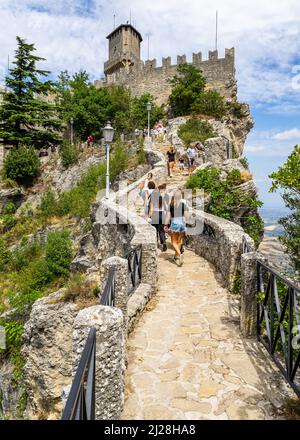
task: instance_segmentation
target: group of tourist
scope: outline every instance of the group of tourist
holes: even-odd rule
[[[196,149],[196,146],[192,143],[185,153],[177,153],[174,147],[175,146],[171,146],[166,155],[167,157],[168,168],[169,172],[169,176],[171,177],[173,176],[176,160],[178,160],[180,174],[184,173],[184,172],[187,167],[189,176],[195,169],[195,162],[197,158],[202,157],[203,164],[205,161],[205,153],[199,148]]]
[[[186,230],[186,221],[189,211],[187,204],[183,197],[182,189],[177,189],[172,194],[168,194],[166,183],[157,185],[153,178],[153,174],[149,173],[146,180],[140,185],[140,194],[144,201],[145,205],[145,215],[148,222],[156,228],[160,244],[163,252],[167,252],[167,235],[170,235],[172,245],[175,252],[174,261],[178,266],[182,266],[183,262],[183,255],[184,249],[183,242]]]

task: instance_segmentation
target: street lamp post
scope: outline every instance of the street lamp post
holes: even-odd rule
[[[70,121],[70,141],[73,146],[73,128],[74,120],[71,116]]]
[[[151,102],[149,102],[147,103],[148,119],[148,138],[150,138],[150,115],[152,107],[152,106]]]
[[[110,177],[109,169],[110,149],[110,145],[112,142],[114,137],[114,133],[115,131],[112,126],[110,122],[107,122],[107,125],[102,129],[104,141],[106,148],[106,194],[106,198],[109,198]]]

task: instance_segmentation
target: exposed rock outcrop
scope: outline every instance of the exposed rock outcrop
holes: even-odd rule
[[[56,419],[60,417],[62,408],[62,402],[61,398],[64,387],[70,384],[72,377],[72,328],[74,320],[78,312],[78,308],[74,303],[60,302],[64,291],[60,291],[56,293],[36,301],[33,306],[29,321],[25,325],[22,353],[25,360],[24,373],[24,384],[28,397],[27,407],[24,416],[27,419],[37,419],[41,418]]]
[[[4,188],[0,189],[0,211],[1,213],[3,209],[7,203],[14,203],[14,204],[17,208],[21,205],[24,200],[25,195],[23,189],[19,187],[15,188]]]

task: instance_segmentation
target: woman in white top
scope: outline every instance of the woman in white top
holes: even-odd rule
[[[151,181],[153,181],[153,175],[150,171],[150,173],[148,173],[147,177],[142,183],[141,181],[140,187],[139,185],[140,190],[139,194],[143,199],[145,202],[146,194],[147,190],[148,192],[148,183]]]

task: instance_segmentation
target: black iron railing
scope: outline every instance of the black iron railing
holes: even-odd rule
[[[71,388],[62,416],[62,420],[95,420],[95,366],[96,344],[96,331],[93,327],[90,331],[84,348],[82,354]]]
[[[142,247],[141,245],[131,250],[126,256],[128,263],[128,295],[131,295],[135,290],[141,282],[142,274]]]
[[[245,254],[250,252],[250,248],[245,236],[243,236],[242,243],[242,253]]]
[[[274,361],[299,398],[300,396],[300,315],[300,288],[285,278],[278,272],[258,260],[257,267],[258,316],[257,319],[257,332],[259,341],[261,341],[272,357]]]
[[[110,268],[108,277],[103,293],[100,298],[100,305],[110,306],[114,307],[115,305],[115,270],[112,266],[112,268]]]
[[[205,221],[203,227],[202,235],[212,238],[215,238],[215,232],[213,228],[208,224]]]

